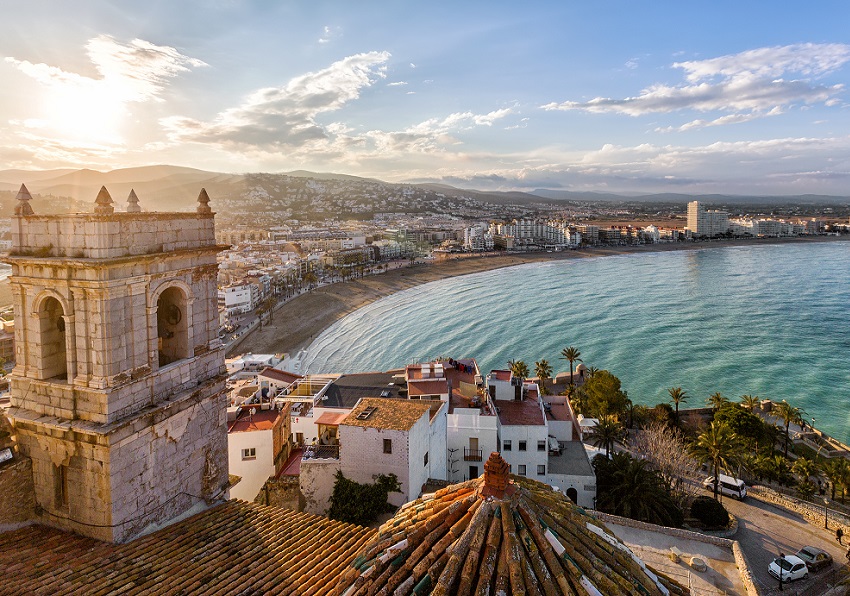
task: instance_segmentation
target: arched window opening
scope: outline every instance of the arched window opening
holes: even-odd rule
[[[577,498],[578,496],[577,491],[575,488],[572,487],[568,489],[567,488],[566,495],[574,504],[577,504]]]
[[[170,287],[161,294],[157,302],[157,326],[159,365],[164,366],[189,356],[187,309],[187,299],[182,290],[176,287]]]
[[[42,303],[38,312],[40,341],[39,342],[40,361],[38,367],[40,379],[48,379],[67,380],[67,359],[66,336],[64,313],[61,303],[55,297],[48,297]]]

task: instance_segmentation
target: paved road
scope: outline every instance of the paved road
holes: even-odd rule
[[[792,554],[807,545],[818,546],[831,554],[837,565],[845,562],[846,546],[839,546],[832,530],[826,530],[821,526],[811,525],[801,517],[778,507],[748,497],[743,503],[729,498],[724,498],[723,502],[729,512],[739,518],[739,529],[734,538],[738,540],[751,568],[756,582],[763,588],[770,589],[778,586],[778,581],[768,574],[767,569],[770,563],[779,553]],[[819,571],[806,580],[794,583],[794,588],[802,589],[815,582],[827,572]]]

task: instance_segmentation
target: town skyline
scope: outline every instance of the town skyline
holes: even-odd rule
[[[0,101],[1,154],[7,167],[24,169],[89,168],[104,170],[164,163],[227,172],[283,172],[301,169],[376,178],[390,182],[434,182],[490,190],[553,189],[610,192],[664,192],[774,194],[845,194],[850,148],[845,89],[850,51],[842,26],[848,7],[829,2],[821,12],[782,7],[742,7],[724,3],[706,9],[673,5],[561,6],[550,2],[522,8],[508,3],[412,6],[373,3],[363,10],[329,2],[276,5],[241,2],[134,5],[88,1],[72,7],[48,2],[50,18],[43,18],[44,5],[6,7],[12,26],[0,44],[0,70],[9,90]]]

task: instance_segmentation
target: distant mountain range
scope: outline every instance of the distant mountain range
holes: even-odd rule
[[[37,213],[85,209],[85,204],[93,202],[100,188],[106,186],[121,211],[131,189],[135,190],[144,211],[193,210],[200,189],[205,187],[215,204],[218,199],[226,210],[238,212],[244,207],[251,211],[286,209],[302,210],[316,200],[335,199],[349,187],[352,201],[370,201],[367,211],[404,211],[404,202],[397,199],[404,189],[414,189],[424,205],[434,201],[434,197],[503,205],[532,206],[543,203],[569,203],[580,204],[609,203],[632,204],[637,203],[682,204],[695,199],[714,205],[763,204],[800,204],[845,205],[850,203],[850,196],[803,195],[773,196],[693,195],[670,193],[628,196],[619,194],[539,189],[529,192],[500,192],[463,189],[441,184],[409,184],[387,183],[374,179],[331,173],[318,173],[300,170],[281,174],[227,174],[177,166],[159,165],[102,172],[88,169],[61,169],[42,171],[31,171],[16,169],[0,170],[0,216],[10,216],[13,206],[13,199],[21,183],[25,183],[32,194],[51,198],[49,204],[32,203]]]

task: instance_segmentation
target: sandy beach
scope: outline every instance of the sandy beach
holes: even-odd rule
[[[336,321],[362,307],[386,296],[427,282],[527,263],[555,260],[591,258],[626,254],[682,250],[695,250],[734,246],[746,246],[783,243],[834,241],[842,238],[820,236],[782,239],[723,240],[707,242],[686,242],[636,246],[602,247],[550,253],[544,252],[495,256],[458,258],[445,261],[419,264],[323,287],[290,300],[275,311],[272,323],[254,331],[230,351],[227,356],[243,353],[289,353],[293,355],[310,344],[314,338]]]

